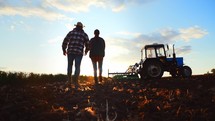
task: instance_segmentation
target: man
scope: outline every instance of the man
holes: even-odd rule
[[[90,55],[89,55],[92,61],[94,72],[94,78],[96,86],[98,84],[97,71],[97,65],[98,63],[99,75],[99,81],[102,82],[102,72],[103,58],[105,55],[105,42],[103,38],[99,37],[100,32],[99,31],[97,28],[94,32],[94,35],[96,35],[92,38],[91,38],[89,46],[90,46]]]
[[[68,62],[68,66],[67,71],[68,79],[69,83],[73,82],[75,84],[75,88],[79,87],[78,86],[78,79],[80,72],[80,67],[83,55],[84,45],[85,47],[85,52],[87,53],[89,41],[88,35],[84,32],[83,27],[84,27],[82,23],[81,22],[77,22],[76,27],[71,31],[70,31],[64,39],[63,44],[62,42],[62,47],[63,53],[66,57],[67,54]],[[75,70],[73,78],[71,78],[72,76],[72,71],[73,61],[75,61]]]

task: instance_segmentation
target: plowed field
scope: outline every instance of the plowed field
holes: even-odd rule
[[[89,82],[81,83],[81,88],[77,90],[68,88],[64,81],[56,81],[52,82],[50,81],[41,83],[32,83],[0,84],[0,121],[107,121],[115,119],[115,121],[215,121],[215,76],[199,75],[201,76],[194,76],[188,79],[176,78],[178,79],[170,78],[164,78],[157,80],[116,80],[108,79],[97,87]]]

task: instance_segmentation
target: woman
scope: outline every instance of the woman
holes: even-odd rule
[[[94,72],[94,78],[95,84],[98,84],[97,71],[97,65],[98,63],[99,77],[99,82],[102,82],[102,72],[103,58],[105,55],[105,42],[103,38],[99,37],[100,32],[99,31],[97,28],[94,32],[94,35],[96,35],[92,38],[91,38],[89,43],[90,47],[90,53],[89,55],[92,61]]]

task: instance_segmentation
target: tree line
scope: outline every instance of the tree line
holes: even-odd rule
[[[63,74],[40,74],[34,73],[30,72],[32,73],[16,72],[10,72],[0,71],[0,81],[1,85],[3,83],[20,83],[37,82],[48,82],[63,81],[67,81],[67,75]],[[93,80],[93,77],[92,76],[80,75],[79,80],[81,82],[83,82]]]

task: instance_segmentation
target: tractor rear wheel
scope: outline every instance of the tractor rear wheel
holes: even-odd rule
[[[181,72],[181,73],[184,78],[188,78],[191,77],[192,73],[192,71],[190,67],[188,66],[183,66]]]
[[[161,63],[158,61],[149,61],[148,63],[147,61],[145,68],[145,72],[147,76],[147,78],[157,79],[162,77],[164,71],[163,70]]]

